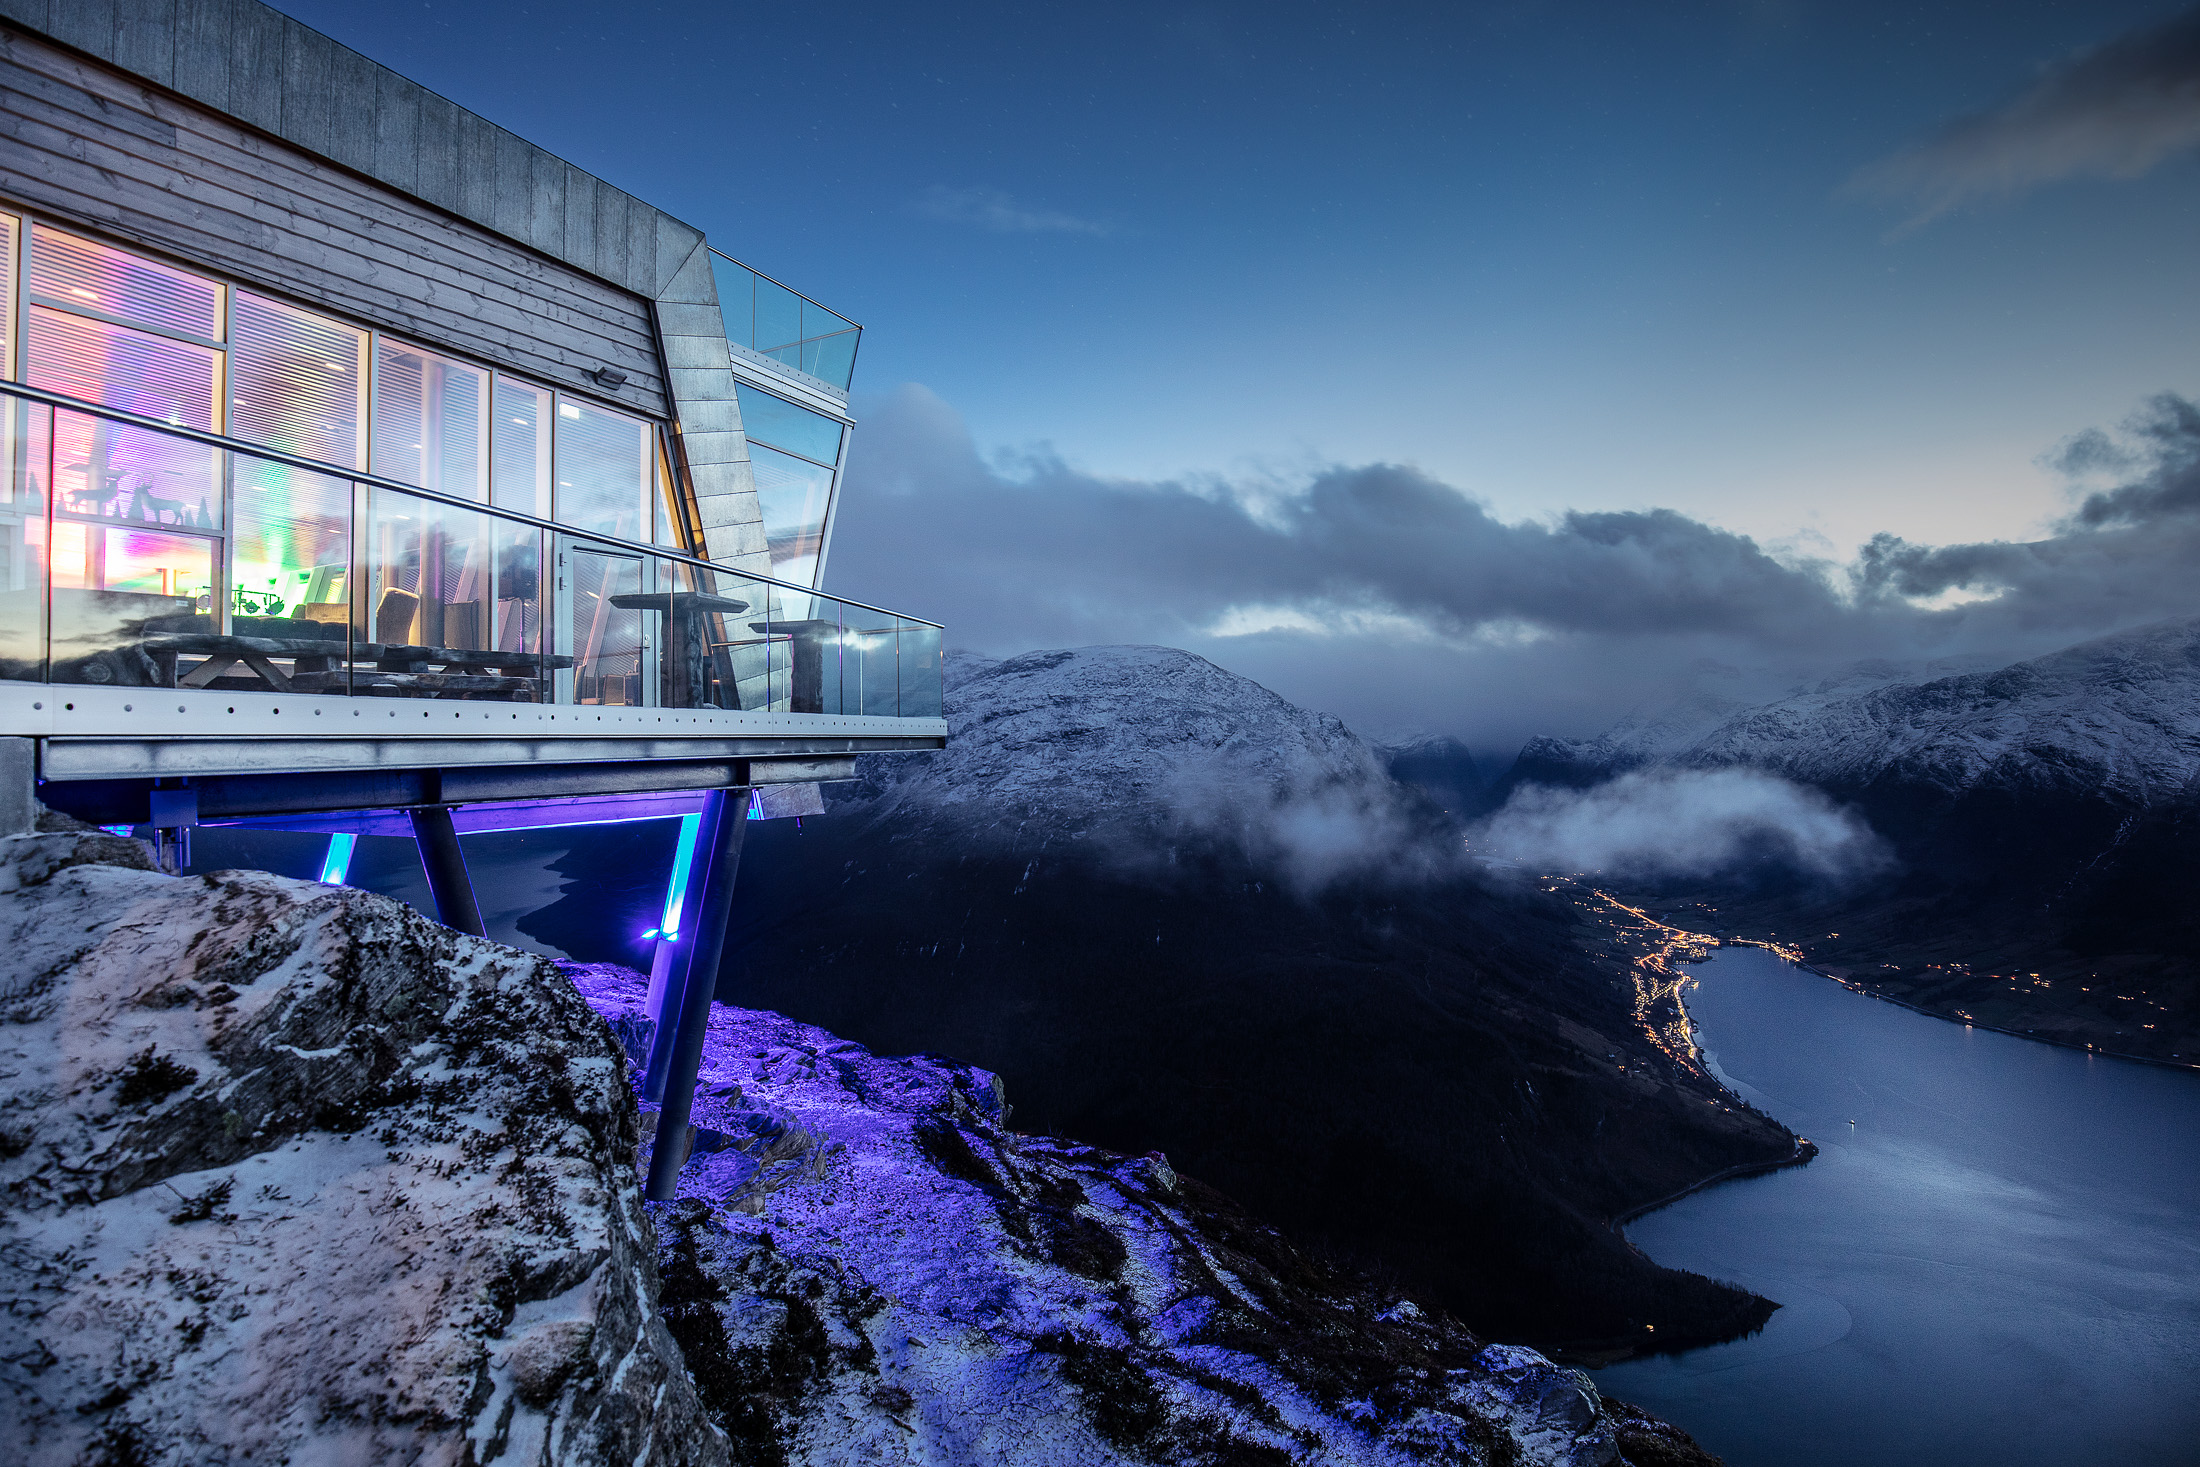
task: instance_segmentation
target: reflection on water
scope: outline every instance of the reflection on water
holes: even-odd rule
[[[1630,1225],[1629,1237],[1658,1261],[1742,1282],[1784,1305],[1758,1337],[1673,1357],[1624,1362],[1598,1373],[1599,1388],[1677,1421],[1735,1467],[1980,1467],[2195,1463],[2200,1448],[2200,1078],[1964,1028],[1857,995],[1760,950],[1733,948],[1701,966],[1687,1004],[1717,1071],[1734,1089],[1823,1148],[1811,1165],[1712,1188]]]

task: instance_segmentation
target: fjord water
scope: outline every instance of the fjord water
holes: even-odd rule
[[[1757,948],[1725,948],[1700,967],[1686,1003],[1717,1074],[1743,1096],[1822,1147],[1810,1165],[1712,1187],[1630,1224],[1629,1239],[1660,1262],[1740,1282],[1783,1305],[1758,1336],[1677,1356],[1631,1360],[1597,1372],[1598,1388],[1681,1424],[1732,1467],[2056,1467],[2200,1463],[2200,1075],[2107,1059],[1928,1017],[1853,992]]]

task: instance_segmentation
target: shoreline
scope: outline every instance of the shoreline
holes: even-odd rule
[[[1792,964],[1860,995],[1942,1021],[2072,1050],[2076,1052],[2187,1072],[2200,1072],[2200,1061],[2169,1059],[2101,1048],[2094,1045],[2045,1036],[2035,1031],[2021,1030],[1952,1015],[1879,992],[1865,985],[1842,978],[1799,958],[1789,958]],[[1771,944],[1744,938],[1732,945],[1771,948]]]
[[[1632,1222],[1718,1183],[1743,1177],[1763,1174],[1806,1164],[1818,1155],[1820,1149],[1808,1138],[1798,1136],[1791,1156],[1766,1161],[1740,1164],[1723,1169],[1672,1193],[1614,1216],[1606,1222],[1608,1227],[1624,1236],[1624,1228]]]

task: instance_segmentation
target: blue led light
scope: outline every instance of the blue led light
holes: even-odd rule
[[[320,878],[323,883],[335,885],[344,884],[348,871],[348,867],[358,840],[357,834],[338,833],[331,835]]]
[[[665,903],[663,920],[656,934],[666,941],[677,940],[685,896],[700,828],[700,813],[683,815]]]
[[[129,825],[105,825],[100,828],[106,832],[118,836],[127,837],[131,835],[133,827]]]

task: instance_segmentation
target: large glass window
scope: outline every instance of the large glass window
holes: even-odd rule
[[[744,383],[737,383],[736,390],[751,454],[774,576],[804,584],[814,584],[843,440],[842,423]]]
[[[333,320],[241,291],[235,297],[231,336],[229,435],[325,462],[355,468],[364,466],[367,333]]]
[[[140,415],[207,431],[215,430],[221,354],[218,350],[36,305],[30,311],[28,382],[37,386]]]
[[[234,460],[235,505],[233,534],[230,541],[230,630],[238,634],[298,637],[323,627],[340,640],[350,623],[350,538],[352,482],[240,455]]]
[[[373,472],[452,496],[478,500],[483,498],[488,460],[489,376],[484,370],[382,337],[376,346]]]
[[[629,540],[649,540],[650,495],[654,450],[652,425],[626,415],[565,398],[558,404],[555,435],[556,475],[553,518],[560,524]]]
[[[551,515],[551,452],[554,399],[552,392],[499,374],[496,384],[491,426],[492,504],[547,520]]]

